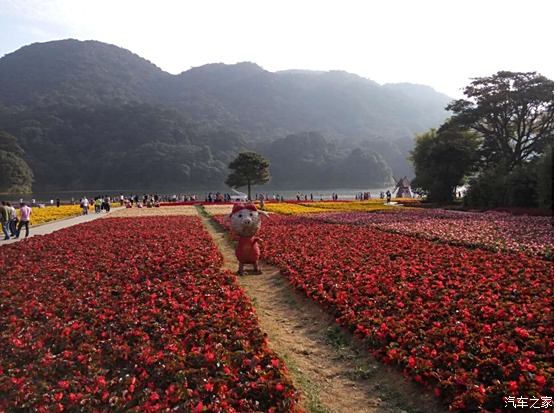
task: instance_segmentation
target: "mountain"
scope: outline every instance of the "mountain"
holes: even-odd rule
[[[0,59],[0,101],[7,105],[44,106],[55,104],[89,105],[114,101],[125,102],[149,101],[156,98],[160,84],[164,84],[172,76],[148,61],[122,48],[96,41],[63,40],[28,45],[11,54],[6,55]]]
[[[145,59],[119,47],[95,41],[80,41],[68,39],[26,46],[0,59],[0,129],[14,136],[34,177],[34,189],[75,188],[79,186],[122,187],[129,185],[146,187],[222,185],[227,173],[227,163],[242,149],[256,149],[268,154],[276,171],[273,184],[292,187],[300,184],[277,165],[288,165],[288,158],[278,158],[272,151],[293,140],[313,139],[319,153],[313,153],[298,173],[305,177],[307,185],[322,184],[323,178],[314,172],[333,161],[339,168],[329,183],[353,182],[363,187],[385,181],[387,175],[410,175],[412,171],[406,158],[414,136],[442,123],[449,114],[443,109],[451,99],[427,86],[407,84],[381,84],[347,72],[294,70],[270,72],[251,62],[228,65],[219,63],[193,68],[178,75],[171,75]],[[371,167],[362,173],[366,178],[359,181],[343,159],[358,160]],[[103,173],[87,173],[80,166],[89,159],[87,153],[94,150],[96,162]],[[154,165],[164,165],[158,172],[159,178],[141,176]]]
[[[443,122],[449,115],[444,109],[451,98],[424,86],[418,94],[415,85],[391,85],[381,86],[375,82],[346,72],[338,71],[323,72],[293,71],[269,72],[252,63],[240,63],[235,65],[208,65],[193,69],[177,76],[175,89],[181,92],[173,96],[172,104],[191,112],[191,101],[197,102],[196,97],[203,96],[207,102],[218,102],[218,106],[229,113],[228,121],[231,126],[244,130],[263,139],[282,137],[287,133],[314,130],[335,138],[361,139],[413,137],[415,133],[422,132]],[[204,109],[204,113],[211,113],[210,103]]]

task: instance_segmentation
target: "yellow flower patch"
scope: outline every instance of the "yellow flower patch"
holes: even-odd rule
[[[376,199],[365,201],[329,202],[306,202],[297,204],[283,203],[269,203],[265,205],[265,210],[271,212],[287,215],[326,212],[366,212],[389,211],[401,206],[415,206],[420,202],[418,199],[404,198],[392,199],[392,204],[386,204],[386,200]]]
[[[81,215],[82,213],[82,208],[78,205],[61,205],[60,207],[52,206],[47,206],[43,208],[35,207],[32,208],[32,212],[30,217],[30,221],[31,225],[37,225],[53,221]],[[18,218],[22,217],[21,216],[19,210],[18,211]]]
[[[303,206],[322,209],[322,212],[328,211],[351,212],[373,212],[387,210],[395,208],[393,205],[385,205],[385,200],[379,200],[361,201],[337,202],[324,202],[302,203]]]
[[[305,206],[300,204],[280,203],[266,203],[264,210],[270,212],[277,213],[285,215],[289,215],[309,213],[319,213],[326,212],[321,208],[316,208],[309,206]]]

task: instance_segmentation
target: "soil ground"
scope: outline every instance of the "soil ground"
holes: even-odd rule
[[[247,275],[238,277],[239,284],[251,298],[257,313],[261,329],[267,334],[270,346],[286,363],[296,387],[301,390],[302,407],[309,412],[352,413],[375,412],[397,413],[412,412],[434,413],[446,411],[429,392],[404,379],[400,373],[374,360],[362,344],[349,333],[338,327],[333,317],[325,312],[314,302],[288,284],[286,277],[281,274],[278,268],[262,263],[262,275]],[[201,215],[207,229],[220,249],[224,257],[224,268],[237,272],[237,262],[232,244],[227,233],[200,208]]]

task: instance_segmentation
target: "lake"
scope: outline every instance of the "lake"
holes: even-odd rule
[[[34,199],[36,203],[40,203],[49,204],[51,199],[55,202],[58,197],[63,203],[76,202],[85,195],[89,199],[99,196],[120,196],[120,194],[127,196],[135,195],[142,196],[144,193],[151,194],[155,192],[151,191],[147,191],[128,189],[98,189],[100,190],[64,191],[54,191],[36,192],[29,194],[6,194],[0,195],[0,199],[12,202],[18,202],[22,199],[27,202],[31,202]],[[277,194],[284,197],[285,200],[296,199],[296,194],[307,195],[309,200],[312,193],[315,200],[331,200],[333,192],[338,194],[338,198],[342,200],[353,200],[358,193],[366,192],[370,192],[373,198],[378,198],[380,193],[389,190],[393,193],[394,185],[389,187],[364,189],[344,188],[322,189],[305,189],[293,190],[275,189],[264,186],[257,186],[252,189],[252,198],[258,193],[268,194],[270,196]],[[191,195],[196,194],[198,200],[204,200],[206,194],[219,192],[224,193],[228,191],[225,189],[213,189],[209,188],[204,190],[194,189],[182,189],[171,191],[167,190],[158,192],[159,195]],[[247,192],[247,189],[241,192]],[[233,195],[232,191],[228,192]]]

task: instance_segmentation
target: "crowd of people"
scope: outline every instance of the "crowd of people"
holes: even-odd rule
[[[358,201],[364,201],[369,200],[373,197],[372,196],[370,192],[360,192],[356,194],[355,199]]]
[[[247,197],[239,193],[235,194],[216,192],[207,192],[202,198],[195,194],[130,194],[126,196],[122,193],[118,196],[99,195],[89,199],[84,195],[78,202],[73,198],[67,203],[81,206],[83,215],[87,215],[90,209],[94,207],[94,213],[110,212],[112,202],[130,208],[159,207],[161,203],[190,202],[204,201],[210,203],[246,201]],[[19,208],[14,208],[13,203],[2,201],[0,208],[0,220],[5,241],[11,238],[18,238],[23,227],[27,238],[29,234],[29,224],[32,207],[44,207],[46,203],[37,203],[36,199],[32,199],[29,203],[20,198]],[[278,193],[255,193],[255,200],[259,202],[262,207],[266,201],[285,202],[285,197]],[[323,193],[318,195],[297,192],[295,196],[296,200],[301,202],[318,200],[324,201]],[[355,195],[355,200],[369,200],[373,195],[369,192],[360,192]],[[386,199],[387,203],[391,201],[391,191],[379,193],[379,199]],[[49,205],[59,207],[62,203],[60,198],[50,199]],[[339,195],[333,191],[329,199],[335,201],[339,199]]]
[[[95,213],[99,214],[103,211],[110,212],[112,198],[108,196],[97,196],[90,200],[85,196],[80,199],[79,204],[82,209],[82,215],[88,215],[90,207],[93,206]],[[72,204],[74,203],[72,198]]]

